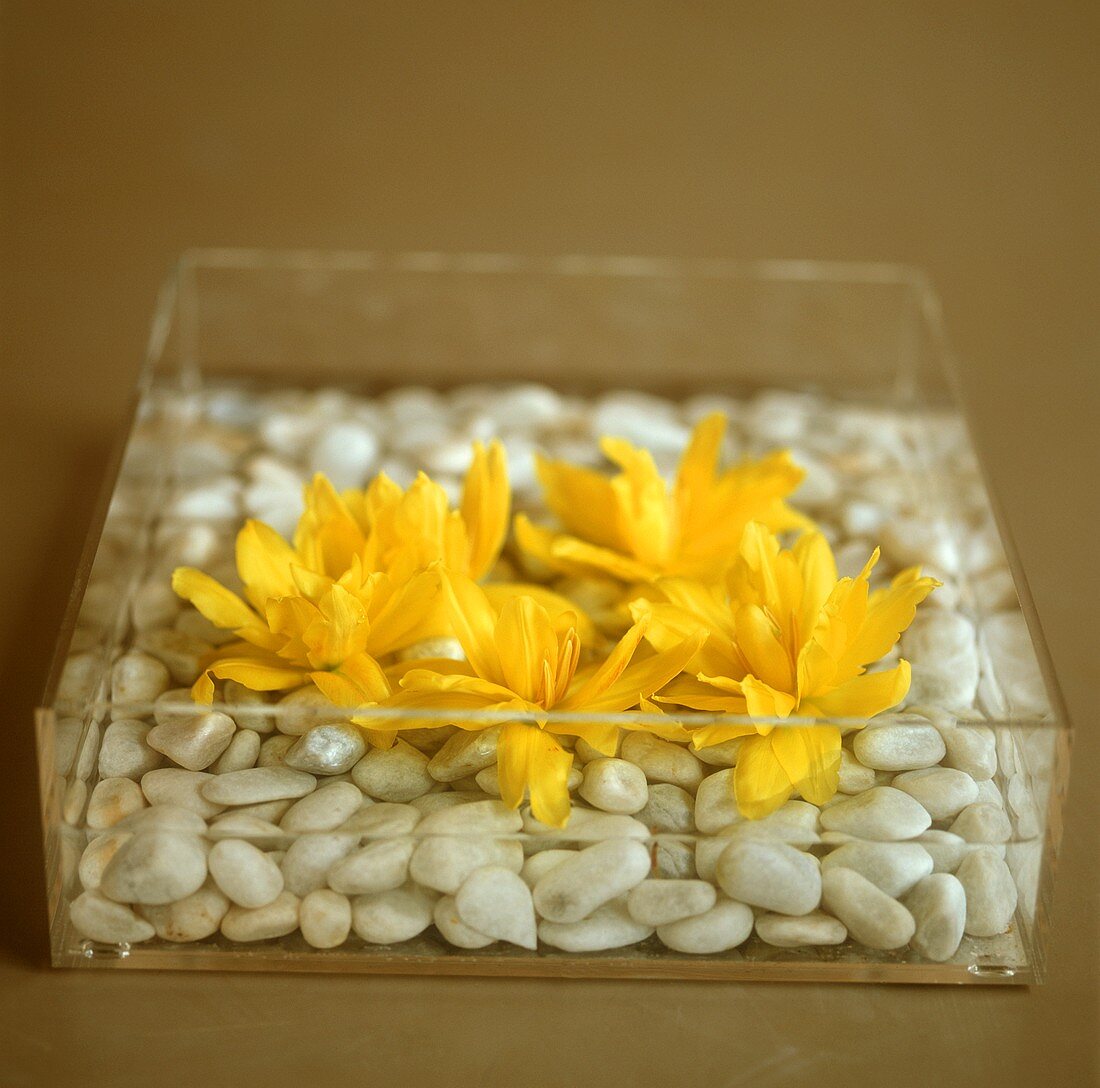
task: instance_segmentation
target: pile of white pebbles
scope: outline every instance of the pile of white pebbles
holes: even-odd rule
[[[963,432],[953,419],[921,418],[774,390],[743,400],[708,395],[680,403],[630,391],[585,400],[526,385],[462,388],[447,394],[407,387],[370,400],[335,391],[255,393],[226,388],[160,404],[135,430],[60,686],[55,768],[71,856],[71,926],[90,945],[125,947],[146,941],[244,943],[283,938],[319,949],[390,946],[428,935],[433,950],[502,947],[587,954],[642,945],[646,951],[762,958],[856,946],[869,958],[970,962],[983,941],[1010,932],[1035,888],[1051,732],[985,724],[1044,713],[1046,703],[1033,652]],[[542,517],[532,451],[597,465],[597,437],[613,433],[645,445],[670,473],[695,422],[715,408],[728,412],[730,456],[787,447],[808,474],[794,502],[813,516],[833,543],[842,573],[856,573],[876,543],[884,548],[878,578],[916,562],[943,581],[901,641],[900,652],[913,663],[913,687],[905,710],[846,736],[837,797],[820,808],[796,798],[762,821],[744,820],[732,801],[738,740],[702,750],[627,731],[614,758],[577,742],[570,782],[574,810],[564,833],[500,803],[495,767],[497,728],[474,734],[447,727],[409,732],[389,750],[370,749],[361,731],[306,694],[271,699],[229,683],[223,695],[235,712],[197,711],[186,695],[204,654],[227,637],[172,595],[167,576],[177,564],[197,565],[233,585],[232,540],[244,516],[260,517],[288,534],[300,509],[300,484],[317,470],[347,488],[383,470],[405,485],[423,467],[457,495],[472,439],[504,439],[518,506]],[[179,433],[167,493],[152,486],[140,467],[164,461],[165,432]],[[949,464],[950,495],[929,486],[928,465]],[[134,525],[149,521],[145,554],[134,554]]]

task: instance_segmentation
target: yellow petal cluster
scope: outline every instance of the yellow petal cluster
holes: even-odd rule
[[[566,784],[576,739],[613,755],[621,728],[637,728],[702,747],[742,738],[734,778],[738,806],[748,818],[766,815],[794,793],[821,804],[835,793],[842,735],[837,725],[782,725],[784,719],[866,719],[901,702],[909,687],[909,666],[869,669],[889,652],[935,583],[912,569],[872,592],[869,583],[877,551],[857,578],[840,579],[826,539],[789,502],[803,475],[784,450],[725,469],[719,464],[726,419],[714,414],[697,425],[670,486],[648,452],[620,439],[604,438],[600,448],[619,471],[613,475],[541,458],[537,468],[555,525],[538,525],[522,515],[514,523],[514,547],[548,572],[547,584],[503,582],[511,500],[503,446],[475,444],[460,503],[453,509],[443,489],[422,472],[406,490],[381,474],[364,489],[339,492],[321,475],[305,488],[305,510],[290,542],[259,521],[247,521],[235,541],[240,594],[198,570],[180,567],[172,577],[176,592],[236,639],[213,653],[192,691],[196,700],[212,702],[217,681],[232,680],[259,692],[314,690],[339,707],[400,710],[389,719],[351,716],[377,745],[391,744],[398,730],[446,723],[468,731],[500,726],[497,762],[502,799],[515,807],[528,795],[535,818],[562,827],[571,808]],[[464,661],[417,657],[440,634],[458,640]],[[599,634],[584,606],[615,616]],[[696,726],[683,711],[706,711],[716,719]],[[788,549],[777,533],[801,534]]]
[[[660,577],[678,576],[710,581],[722,577],[749,521],[756,521],[777,532],[810,527],[810,522],[784,501],[796,490],[804,475],[785,450],[723,470],[718,467],[727,419],[719,412],[699,422],[682,457],[673,487],[666,483],[649,452],[622,439],[605,437],[600,444],[603,454],[620,469],[613,477],[565,462],[538,458],[537,467],[548,507],[562,525],[562,531],[535,525],[521,515],[516,522],[516,538],[523,549],[554,571],[569,575],[607,577],[631,584],[648,583]]]
[[[914,568],[900,572],[887,587],[871,591],[868,580],[880,554],[876,549],[857,578],[838,578],[832,550],[820,532],[806,532],[787,550],[765,526],[750,522],[723,585],[710,586],[680,578],[661,579],[654,583],[652,599],[635,601],[630,608],[637,619],[648,618],[647,640],[657,649],[679,642],[687,633],[704,630],[708,638],[683,674],[656,696],[657,701],[698,710],[763,719],[759,724],[716,724],[693,729],[692,744],[702,747],[742,737],[733,781],[739,807],[745,816],[760,817],[780,806],[794,791],[820,805],[836,792],[842,734],[837,726],[774,726],[774,722],[793,717],[865,719],[901,703],[910,685],[910,667],[904,659],[888,670],[869,671],[867,666],[886,656],[913,619],[917,606],[939,583]]]

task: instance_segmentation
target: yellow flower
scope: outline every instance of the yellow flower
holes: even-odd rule
[[[723,586],[710,587],[682,578],[661,579],[656,586],[662,601],[635,601],[631,609],[636,618],[650,618],[646,638],[658,650],[680,643],[686,634],[703,628],[709,637],[685,671],[656,697],[660,701],[699,710],[771,719],[793,717],[866,719],[901,702],[910,686],[910,666],[903,660],[887,671],[868,672],[865,667],[885,656],[912,621],[917,605],[940,583],[912,568],[897,575],[889,587],[869,592],[869,576],[878,558],[877,549],[857,578],[838,579],[834,558],[826,540],[816,532],[805,534],[787,551],[764,526],[754,523],[746,527],[737,558]],[[714,725],[693,729],[692,742],[698,748],[745,736],[733,777],[738,806],[747,817],[762,817],[781,805],[795,789],[807,800],[820,805],[836,792],[842,735],[836,726]]]
[[[339,578],[357,557],[366,571],[384,571],[400,583],[439,560],[452,570],[481,580],[495,564],[508,530],[510,495],[504,447],[496,440],[487,448],[475,442],[473,461],[465,479],[460,508],[452,510],[445,490],[422,472],[406,491],[382,473],[364,490],[349,490],[339,495],[325,476],[317,475],[305,491],[305,509],[295,533],[294,545],[303,566],[334,579]]]
[[[401,690],[386,704],[391,707],[449,710],[497,709],[535,716],[535,722],[509,721],[503,725],[498,746],[498,771],[502,800],[516,808],[529,788],[533,815],[548,826],[564,827],[570,812],[567,778],[573,755],[558,742],[557,735],[583,737],[599,750],[614,754],[619,725],[554,717],[561,714],[617,714],[635,707],[676,675],[703,644],[703,634],[693,634],[644,658],[633,660],[649,621],[638,621],[598,666],[578,670],[582,647],[574,616],[568,613],[551,614],[532,597],[521,595],[508,599],[498,613],[480,587],[467,577],[442,571],[443,592],[451,610],[454,630],[467,655],[468,673],[444,675],[433,669],[411,669],[401,678]],[[483,722],[454,719],[454,725],[471,730],[486,728]]]
[[[649,453],[622,439],[605,437],[601,442],[602,452],[622,470],[613,477],[563,462],[538,459],[538,470],[548,506],[564,527],[564,533],[534,525],[522,515],[516,519],[516,538],[527,552],[553,569],[571,575],[604,575],[629,583],[646,583],[663,576],[681,576],[710,581],[721,578],[748,522],[757,520],[776,532],[811,526],[783,500],[801,483],[803,473],[784,451],[719,472],[719,458],[727,420],[718,412],[699,422],[681,459],[674,487],[669,488]]]
[[[196,701],[211,703],[216,679],[232,679],[255,691],[282,691],[293,689],[338,673],[351,679],[376,702],[390,692],[377,660],[423,638],[423,628],[437,607],[438,578],[425,572],[400,584],[384,572],[365,571],[358,557],[352,555],[348,569],[335,580],[301,564],[299,555],[274,529],[250,519],[237,536],[236,564],[247,601],[202,572],[182,567],[173,572],[172,588],[218,627],[234,631],[239,640],[220,648],[191,690]]]

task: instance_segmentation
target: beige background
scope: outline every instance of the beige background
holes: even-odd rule
[[[1098,1082],[1098,926],[1096,558],[1100,255],[1098,220],[1100,10],[1095,3],[502,3],[498,4],[110,2],[0,2],[3,211],[0,578],[5,730],[1,737],[0,1085],[344,1084],[621,1085],[1086,1085]],[[156,287],[173,255],[191,244],[897,259],[926,267],[939,287],[978,416],[977,440],[1006,504],[1078,730],[1048,986],[1027,990],[58,973],[48,967],[30,718],[109,444],[135,377]]]

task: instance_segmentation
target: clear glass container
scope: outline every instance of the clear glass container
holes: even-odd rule
[[[937,299],[920,273],[898,266],[566,257],[540,261],[481,255],[201,251],[186,255],[159,295],[143,378],[81,562],[37,722],[53,962],[58,966],[916,982],[1041,982],[1049,903],[1068,768],[1068,722],[1024,574],[974,454],[953,377]],[[698,954],[674,951],[651,931],[620,947],[572,953],[540,941],[535,951],[496,941],[479,950],[453,947],[432,924],[397,944],[371,944],[354,934],[336,949],[311,948],[297,930],[267,939],[232,941],[219,931],[193,941],[88,939],[72,924],[68,906],[82,891],[81,858],[105,826],[89,827],[88,800],[101,776],[101,739],[113,721],[152,722],[153,703],[119,701],[111,668],[130,648],[149,649],[148,623],[134,627],[138,608],[155,608],[157,579],[167,586],[166,541],[230,539],[242,522],[240,490],[224,483],[259,450],[260,409],[319,394],[348,412],[395,387],[418,385],[472,399],[502,383],[534,382],[582,401],[622,389],[664,398],[677,407],[719,397],[744,419],[747,452],[789,444],[797,460],[807,435],[825,431],[839,435],[830,475],[854,499],[883,466],[870,463],[861,434],[886,420],[898,441],[884,501],[932,538],[946,570],[947,604],[973,631],[979,674],[969,707],[936,705],[934,684],[920,703],[875,718],[874,729],[903,730],[915,719],[981,738],[960,747],[996,750],[981,799],[1002,809],[1008,830],[987,848],[1007,863],[1017,903],[1003,934],[965,937],[944,963],[924,958],[908,944],[885,952],[857,942],[785,949],[752,936],[726,951]],[[642,834],[657,876],[712,875],[729,827],[695,828]],[[219,707],[267,737],[306,729],[302,708],[248,702]],[[529,824],[501,835],[533,857],[549,840]],[[816,824],[797,846],[820,858],[840,845]],[[566,847],[588,847],[605,833],[574,828],[552,835]],[[262,849],[286,851],[302,834],[284,830],[252,840]],[[402,724],[392,711],[364,708],[359,715],[378,728]]]

